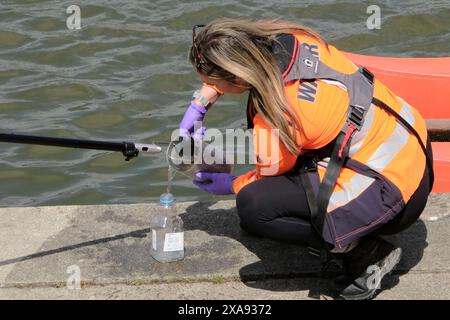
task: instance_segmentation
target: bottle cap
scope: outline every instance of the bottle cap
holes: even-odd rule
[[[175,201],[175,199],[172,193],[162,193],[160,197],[160,204],[173,204]]]

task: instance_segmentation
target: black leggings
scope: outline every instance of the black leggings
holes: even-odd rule
[[[240,224],[242,228],[250,233],[275,240],[304,245],[308,245],[311,233],[309,219],[310,213],[304,189],[290,178],[297,172],[290,172],[284,175],[263,178],[247,185],[237,194],[236,203],[240,219]],[[421,183],[404,208],[396,217],[376,230],[372,234],[386,235],[397,233],[407,228],[416,221],[424,209],[428,199],[430,182],[427,168],[426,167]],[[431,146],[428,142],[428,150],[431,155]]]

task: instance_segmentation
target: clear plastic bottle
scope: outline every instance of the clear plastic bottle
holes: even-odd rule
[[[180,260],[184,258],[184,233],[183,222],[180,216],[176,214],[175,205],[175,199],[171,193],[165,193],[160,196],[160,212],[152,218],[150,227],[152,235],[151,254],[153,258],[160,262],[171,262]]]

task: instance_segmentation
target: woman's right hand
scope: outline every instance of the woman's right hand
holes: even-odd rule
[[[196,122],[202,122],[206,114],[207,110],[198,99],[194,99],[186,111],[180,124],[180,135],[189,135],[194,134],[194,130],[194,126]],[[211,104],[216,102],[219,97],[222,93],[218,89],[211,85],[204,84],[199,91]],[[205,129],[206,128],[200,128],[195,134],[200,134],[201,136]]]
[[[205,97],[211,104],[214,104],[223,93],[215,86],[205,83],[204,83],[199,91],[201,95]],[[201,104],[197,99],[193,100],[198,104],[202,105]]]

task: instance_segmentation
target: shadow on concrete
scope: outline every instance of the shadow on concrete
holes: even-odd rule
[[[109,242],[132,237],[133,238],[141,238],[146,237],[149,232],[151,231],[150,228],[147,228],[112,236],[79,243],[58,248],[49,250],[42,251],[37,253],[28,255],[6,260],[0,261],[0,267],[6,265],[18,263],[37,258],[39,258],[63,252],[81,248]]]
[[[320,278],[320,263],[306,252],[306,247],[273,241],[269,239],[258,237],[250,234],[241,229],[239,225],[239,219],[236,208],[226,209],[210,209],[214,202],[207,203],[202,202],[191,205],[182,216],[186,230],[201,230],[211,235],[228,237],[238,241],[261,260],[242,267],[239,272],[241,280],[251,287],[273,291],[300,291],[309,290],[308,297],[317,298],[321,296],[334,296],[332,281]],[[384,278],[381,285],[383,289],[389,289],[398,284],[400,276],[406,273],[421,261],[424,249],[428,246],[426,241],[427,230],[423,221],[419,220],[408,229],[396,235],[384,238],[403,248],[403,257],[396,271],[390,276]],[[280,286],[280,281],[269,281],[275,279],[292,279],[284,286]],[[224,252],[224,256],[228,253]]]
[[[302,246],[278,242],[252,235],[241,229],[239,223],[239,219],[236,208],[226,209],[209,209],[216,203],[212,202],[207,203],[201,202],[189,206],[181,216],[184,222],[186,230],[202,230],[210,235],[228,237],[241,243],[247,250],[256,255],[259,261],[246,265],[239,270],[240,279],[249,286],[266,290],[277,291],[300,291],[309,290],[310,297],[317,297],[321,294],[330,295],[328,281],[319,278],[320,266],[318,261],[307,254],[306,248]],[[279,280],[288,279],[295,279],[295,281],[289,281],[289,285],[280,287],[279,281],[270,281],[275,279]],[[227,251],[222,255],[226,257]]]
[[[274,241],[249,234],[240,228],[238,215],[235,207],[230,208],[230,203],[196,202],[188,207],[181,216],[185,224],[185,229],[202,231],[215,238],[200,241],[198,246],[191,247],[190,259],[170,265],[155,264],[149,253],[148,228],[140,229],[147,216],[138,210],[142,217],[134,219],[135,212],[106,211],[102,214],[94,216],[89,211],[79,214],[72,224],[80,227],[75,228],[69,227],[62,231],[59,236],[42,245],[44,250],[33,254],[0,261],[0,267],[20,262],[8,276],[7,283],[54,281],[67,278],[66,270],[69,264],[79,263],[87,277],[127,278],[131,275],[138,277],[148,274],[149,268],[154,273],[162,275],[171,274],[187,275],[206,274],[230,274],[230,270],[237,269],[241,280],[250,287],[273,291],[308,291],[310,297],[317,298],[323,295],[332,297],[332,283],[319,277],[320,266],[318,261],[307,254],[305,247]],[[426,247],[427,228],[420,219],[408,229],[397,235],[385,237],[390,241],[403,248],[403,258],[396,273],[381,284],[383,288],[391,288],[399,282],[399,278],[420,262]],[[114,224],[104,224],[111,221],[119,222],[137,230],[68,245],[75,239],[91,238],[101,221],[103,227],[110,227],[114,232]],[[52,257],[62,252],[70,252],[70,255]],[[132,242],[115,241],[132,237]],[[245,247],[243,251],[241,245]]]
[[[426,226],[423,220],[418,220],[409,228],[395,235],[385,236],[384,238],[395,245],[401,247],[403,251],[401,261],[392,275],[384,279],[380,286],[384,289],[388,289],[392,288],[398,284],[402,275],[406,274],[422,260],[425,248],[427,248],[428,244],[426,240],[428,234]]]

